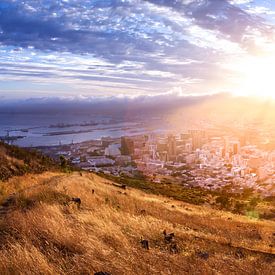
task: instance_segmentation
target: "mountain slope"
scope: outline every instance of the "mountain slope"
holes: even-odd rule
[[[17,176],[22,175],[26,173],[40,173],[44,171],[52,170],[52,169],[56,170],[56,164],[51,159],[36,152],[23,149],[16,146],[11,146],[4,143],[0,141],[0,180],[7,180],[13,176]]]
[[[114,186],[112,182],[92,174],[84,173],[61,174],[48,172],[38,175],[30,175],[12,178],[5,183],[9,188],[9,200],[4,202],[4,211],[0,212],[0,274],[92,274],[103,270],[112,274],[210,274],[214,273],[231,274],[272,274],[274,267],[274,237],[274,221],[258,221],[201,206],[196,206],[159,196],[147,194],[131,188],[124,189]],[[163,229],[175,233],[175,238],[172,242],[164,241]],[[80,197],[82,202],[80,209],[72,203],[67,204],[71,197]],[[149,241],[149,250],[144,249],[139,241],[141,237]],[[18,188],[22,191],[13,193]]]

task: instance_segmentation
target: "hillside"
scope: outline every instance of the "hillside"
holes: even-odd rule
[[[49,158],[40,154],[37,152],[20,148],[16,146],[11,146],[4,143],[0,141],[0,180],[6,180],[14,176],[18,176],[23,175],[26,173],[39,173],[50,170],[56,170],[56,164]]]
[[[122,189],[113,185],[111,181],[92,174],[75,172],[68,174],[57,172],[48,172],[37,175],[28,174],[20,177],[14,177],[5,182],[0,182],[5,198],[0,209],[0,274],[91,274],[102,271],[112,274],[247,274],[274,274],[275,244],[275,221],[250,219],[246,217],[212,209],[206,206],[197,206],[158,195],[149,194],[132,188]],[[80,197],[82,202],[79,209],[74,203],[67,204],[71,197]],[[163,229],[169,233],[173,232],[175,236],[171,242],[164,240]],[[140,242],[141,237],[149,241],[149,250],[143,248]]]

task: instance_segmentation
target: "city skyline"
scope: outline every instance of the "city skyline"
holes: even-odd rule
[[[134,0],[84,1],[46,1],[5,1],[0,2],[0,66],[1,74],[0,95],[1,101],[48,97],[71,98],[83,100],[100,97],[109,98],[168,95],[175,96],[201,96],[219,93],[230,93],[240,95],[272,96],[275,83],[273,76],[275,53],[273,47],[274,40],[275,6],[274,1],[228,0],[204,0],[164,1],[158,0],[142,1]]]

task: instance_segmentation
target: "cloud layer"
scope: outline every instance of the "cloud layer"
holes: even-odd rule
[[[198,94],[213,93],[231,89],[228,81],[235,73],[221,66],[230,60],[254,53],[265,48],[268,43],[273,43],[273,15],[274,7],[264,3],[267,1],[221,0],[173,0],[169,1],[157,0],[43,0],[9,1],[3,0],[0,4],[0,96],[7,98],[46,96],[71,96],[77,94],[99,96],[125,95],[130,96],[158,94],[177,89],[184,94]]]
[[[147,96],[143,95],[132,98],[127,96],[119,97],[114,96],[102,97],[85,97],[81,96],[75,97],[58,97],[32,98],[21,100],[20,99],[0,101],[0,115],[11,115],[30,114],[35,115],[44,114],[62,114],[60,115],[72,114],[79,115],[83,114],[116,115],[137,115],[141,116],[147,114],[164,115],[168,113],[175,113],[178,109],[187,108],[190,106],[194,107],[203,103],[208,103],[219,100],[220,101],[224,101],[233,98],[227,94],[192,96],[184,96],[177,93],[168,93],[154,96]]]

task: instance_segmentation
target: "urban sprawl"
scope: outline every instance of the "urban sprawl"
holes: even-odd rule
[[[212,190],[219,189],[230,185],[233,192],[239,192],[246,188],[251,188],[264,195],[271,195],[275,193],[275,152],[269,142],[260,142],[256,136],[249,132],[239,136],[219,136],[214,130],[189,130],[184,133],[178,134],[151,134],[117,138],[103,137],[99,140],[94,140],[77,144],[40,148],[43,152],[56,158],[62,155],[73,164],[83,169],[118,176],[137,177],[141,175],[145,176],[153,182],[160,183],[174,182],[189,187],[200,187]]]

